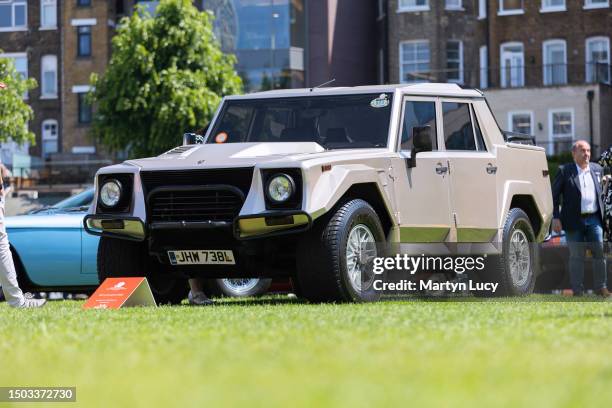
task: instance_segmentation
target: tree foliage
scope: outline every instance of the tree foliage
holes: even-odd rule
[[[112,56],[104,76],[92,75],[91,81],[94,89],[90,98],[97,108],[93,129],[93,135],[112,151],[127,149],[130,156],[156,155],[178,144],[183,132],[197,130],[210,121],[223,95],[240,93],[242,84],[233,67],[235,61],[234,56],[223,54],[213,33],[212,16],[195,8],[190,0],[161,0],[157,8],[155,17],[150,16],[141,10],[122,20],[116,36],[112,40]]]
[[[33,111],[23,98],[26,92],[38,86],[36,82],[33,78],[27,79],[21,78],[16,71],[12,60],[7,58],[0,58],[0,91],[0,142],[12,140],[20,144],[27,142],[30,143],[35,143],[35,134],[28,130],[27,124],[33,117]]]

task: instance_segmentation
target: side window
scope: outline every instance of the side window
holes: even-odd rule
[[[477,149],[479,151],[487,151],[486,145],[484,141],[484,138],[477,118],[473,106],[471,107],[473,122],[474,120],[474,127],[476,135],[476,139]]]
[[[443,122],[445,145],[447,150],[473,151],[477,150],[470,114],[470,105],[466,103],[448,102],[443,102],[442,106],[443,114]]]
[[[405,104],[401,141],[401,150],[411,150],[413,146],[413,142],[412,137],[414,128],[430,127],[430,133],[433,149],[433,150],[437,150],[436,127],[436,118],[435,101],[406,101]]]

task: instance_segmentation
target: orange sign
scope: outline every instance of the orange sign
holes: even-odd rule
[[[157,306],[146,278],[142,277],[127,277],[125,278],[107,278],[87,301],[82,308],[88,309],[90,308],[97,309],[118,309],[122,307],[143,306]]]

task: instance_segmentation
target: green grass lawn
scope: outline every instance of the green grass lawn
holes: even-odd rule
[[[555,296],[495,301],[412,301],[369,304],[309,305],[281,297],[252,301],[228,300],[207,308],[184,306],[118,310],[82,310],[82,302],[52,302],[40,310],[12,310],[5,304],[0,304],[0,386],[77,386],[77,405],[106,407],[123,406],[341,406],[431,405],[436,406],[612,406],[612,304],[593,300],[573,302]]]

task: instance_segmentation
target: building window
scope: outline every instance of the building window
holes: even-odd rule
[[[585,0],[585,3],[584,8],[586,9],[605,8],[609,7],[609,0]]]
[[[45,158],[49,156],[50,154],[58,152],[58,124],[57,120],[51,119],[47,119],[42,122],[42,157]]]
[[[42,85],[41,98],[57,98],[58,94],[57,87],[58,80],[57,73],[57,57],[54,55],[47,55],[42,57],[41,64],[41,79]]]
[[[12,60],[17,74],[20,78],[24,79],[28,79],[28,62],[26,53],[8,53],[6,54],[0,54],[0,58],[6,58]],[[23,95],[24,99],[28,98],[28,94],[27,92]]]
[[[91,123],[92,117],[92,108],[91,104],[87,100],[87,93],[77,93],[78,101],[78,123],[83,124],[87,124]]]
[[[524,13],[523,6],[523,0],[499,0],[499,6],[498,15],[505,15],[522,14]]]
[[[57,28],[57,4],[56,0],[41,0],[41,28]]]
[[[478,9],[478,18],[481,19],[485,19],[487,16],[487,0],[479,0]]]
[[[601,82],[606,83],[610,83],[610,42],[608,37],[594,37],[586,40],[586,82],[591,83],[597,83]]]
[[[520,87],[524,86],[524,58],[523,43],[505,43],[501,45],[501,49],[500,56],[501,60],[500,67],[501,87],[505,88],[512,87]]]
[[[463,10],[462,4],[462,0],[445,0],[445,9],[450,10]]]
[[[378,3],[378,19],[381,19],[385,17],[385,7],[384,0],[378,0],[377,5]]]
[[[549,121],[550,143],[549,154],[555,155],[564,152],[570,151],[574,137],[574,113],[573,109],[555,109],[549,111]]]
[[[542,0],[542,7],[540,11],[543,12],[566,11],[566,1],[564,0]]]
[[[463,83],[464,79],[463,70],[463,46],[461,41],[452,40],[447,42],[446,52],[447,62],[447,80],[450,82]]]
[[[77,6],[83,7],[86,6],[91,6],[91,0],[77,0]]]
[[[481,46],[479,51],[480,69],[480,88],[485,90],[488,86],[488,51],[487,46]]]
[[[430,74],[430,56],[429,41],[407,41],[400,43],[400,81],[404,83],[419,82],[428,82]]]
[[[78,54],[77,55],[82,57],[87,56],[91,56],[91,26],[78,26],[77,29]]]
[[[0,1],[0,31],[5,31],[22,30],[27,28],[27,4],[26,0],[7,0],[3,1]]]
[[[429,10],[429,4],[428,0],[399,0],[399,11],[425,11]]]
[[[138,5],[142,7],[143,11],[154,17],[156,15],[156,11],[158,4],[159,6],[159,1],[153,0],[141,0],[137,1]]]
[[[567,65],[566,44],[566,40],[548,40],[543,43],[543,79],[544,85],[561,85],[567,83]]]
[[[522,111],[518,112],[508,112],[508,127],[512,132],[524,134],[529,135],[533,135],[533,112],[529,111]]]

